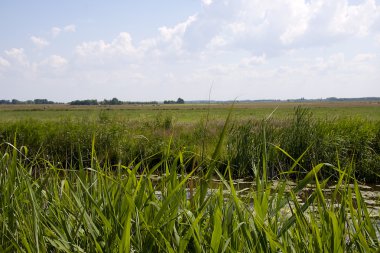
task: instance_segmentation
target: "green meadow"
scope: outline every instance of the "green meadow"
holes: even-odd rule
[[[226,137],[221,149],[220,163],[221,171],[229,162],[234,177],[253,177],[252,166],[262,160],[264,152],[268,153],[270,175],[274,177],[292,164],[293,160],[276,149],[281,148],[292,157],[298,157],[305,152],[308,153],[303,160],[305,167],[323,162],[348,164],[354,162],[356,166],[355,175],[366,182],[372,183],[377,181],[377,177],[373,177],[373,173],[380,173],[379,162],[380,136],[380,105],[376,102],[294,103],[282,102],[278,103],[258,103],[161,105],[80,106],[58,105],[35,105],[3,106],[0,112],[0,134],[1,142],[12,143],[16,141],[18,145],[27,147],[30,157],[39,156],[60,164],[63,168],[76,167],[80,160],[88,161],[91,155],[92,143],[97,151],[99,162],[114,164],[127,164],[136,159],[144,159],[145,163],[154,163],[161,158],[169,147],[171,157],[175,157],[178,151],[186,150],[185,154],[195,165],[211,155],[217,143],[224,122],[229,116],[229,123],[225,133]],[[270,143],[264,151],[264,142]]]
[[[380,104],[368,102],[304,103],[280,103],[153,105],[87,106],[51,105],[46,106],[28,105],[0,107],[0,252],[295,252],[378,252],[380,245],[379,195],[375,193],[370,203],[362,191],[366,187],[373,187],[380,182]],[[238,182],[243,179],[248,182],[244,187],[239,187]]]
[[[220,103],[222,104],[212,104],[197,104],[169,105],[160,104],[158,105],[125,105],[105,106],[73,106],[65,104],[45,105],[0,105],[0,121],[11,121],[27,119],[34,119],[43,121],[60,120],[67,118],[87,119],[93,120],[99,117],[99,114],[106,114],[111,117],[126,120],[142,120],[167,115],[171,116],[179,123],[189,122],[196,123],[199,119],[207,117],[213,119],[225,120],[232,104]],[[336,118],[353,117],[372,120],[380,120],[380,103],[367,101],[365,102],[306,102],[302,103],[290,102],[267,102],[245,103],[235,103],[232,117],[238,119],[264,119],[274,111],[273,118],[284,118],[288,117],[294,112],[294,108],[298,106],[309,108],[313,115],[319,118],[326,118],[331,119]]]

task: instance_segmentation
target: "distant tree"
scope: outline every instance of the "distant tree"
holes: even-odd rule
[[[135,105],[142,105],[147,104],[156,105],[159,103],[156,101],[149,101],[145,102],[139,101],[125,101],[122,103],[126,104]]]
[[[95,99],[93,100],[76,100],[69,103],[71,105],[98,105],[98,101]]]
[[[49,101],[46,99],[35,99],[34,102],[34,104],[54,104],[54,102],[53,101]]]
[[[11,104],[11,101],[9,100],[0,100],[0,104]]]
[[[171,100],[164,100],[164,104],[184,104],[185,102],[182,98],[178,98],[177,101]]]
[[[120,101],[116,98],[113,98],[110,102],[111,105],[117,105],[122,104],[122,101]]]
[[[124,103],[116,98],[114,98],[110,100],[105,99],[100,103],[103,105],[119,105]]]
[[[15,104],[20,104],[21,102],[20,101],[16,99],[12,99],[12,102],[10,103]]]

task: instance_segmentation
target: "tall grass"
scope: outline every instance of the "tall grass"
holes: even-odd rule
[[[0,158],[0,251],[5,252],[376,252],[379,248],[379,221],[371,218],[353,173],[353,164],[344,167],[321,163],[309,167],[309,171],[291,188],[285,181],[281,181],[275,186],[268,180],[266,152],[259,163],[252,164],[258,176],[251,188],[241,190],[234,187],[231,165],[227,164],[224,176],[218,169],[218,159],[227,129],[226,124],[211,160],[205,160],[188,171],[184,152],[179,151],[173,160],[169,155],[170,145],[157,163],[152,164],[139,160],[126,164],[109,165],[100,162],[94,148],[96,139],[93,140],[89,167],[82,161],[78,168],[63,169],[43,157],[28,158],[28,148],[16,144],[3,143]],[[325,171],[333,171],[339,176],[337,181],[328,178],[321,180],[321,174]],[[290,170],[300,166],[305,153],[293,160]],[[157,181],[153,175],[162,167],[166,173]],[[213,179],[221,180],[219,188],[211,188],[209,182]],[[327,197],[326,188],[335,185],[331,194]],[[190,187],[194,181],[203,182],[202,186]],[[308,192],[303,202],[299,198],[299,194]],[[279,146],[275,149],[289,157]],[[201,178],[197,180],[193,176],[202,174]]]
[[[30,157],[42,157],[52,162],[55,166],[70,169],[77,168],[82,164],[90,167],[92,138],[96,139],[95,148],[98,153],[98,163],[120,164],[132,163],[135,159],[144,160],[145,165],[154,166],[163,158],[162,154],[170,155],[170,160],[174,160],[179,151],[183,151],[184,160],[192,159],[192,163],[187,163],[186,168],[189,172],[194,165],[205,159],[212,159],[213,149],[218,143],[219,134],[223,126],[222,120],[200,119],[198,123],[190,123],[178,122],[172,114],[160,113],[155,117],[134,121],[127,120],[107,111],[101,111],[95,120],[67,118],[59,122],[51,121],[27,120],[0,123],[0,143],[6,142],[11,143],[16,136],[20,145],[28,147]],[[253,164],[261,163],[265,152],[269,177],[276,178],[280,173],[292,166],[293,160],[279,151],[276,147],[286,150],[291,157],[298,157],[307,150],[307,154],[299,162],[304,166],[298,166],[293,174],[294,178],[304,176],[310,169],[309,164],[314,166],[322,162],[328,161],[336,165],[338,161],[345,166],[355,164],[353,173],[361,181],[374,182],[379,178],[373,176],[380,173],[380,123],[356,118],[323,119],[314,117],[310,109],[297,107],[291,115],[284,119],[272,118],[265,120],[252,119],[247,121],[232,120],[226,130],[225,141],[220,148],[219,169],[226,170],[226,164],[230,162],[232,177],[253,177]],[[335,170],[321,173],[326,177],[332,175],[337,179],[339,175]],[[170,141],[170,153],[165,152]],[[191,154],[202,154],[199,159]],[[165,173],[163,166],[158,172]]]
[[[261,160],[265,152],[270,175],[277,178],[279,173],[291,167],[294,161],[291,157],[300,157],[306,150],[307,154],[299,162],[301,166],[297,166],[294,177],[303,176],[310,171],[309,166],[328,161],[336,165],[340,163],[347,167],[354,164],[353,173],[360,180],[368,182],[376,182],[380,173],[379,131],[380,123],[353,118],[321,120],[314,117],[309,109],[297,107],[289,119],[282,121],[273,119],[261,122],[253,121],[237,124],[232,128],[228,144],[228,157],[232,164],[234,174],[240,176],[251,175],[253,165]],[[334,170],[321,173],[326,177],[333,176],[336,180],[340,175]],[[286,156],[278,147],[290,154]],[[268,142],[267,149],[263,149],[265,142]],[[262,137],[265,131],[265,138]]]

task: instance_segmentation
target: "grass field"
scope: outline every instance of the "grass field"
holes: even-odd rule
[[[372,177],[373,173],[380,173],[379,163],[380,137],[380,105],[376,102],[294,103],[281,102],[277,103],[238,103],[233,105],[227,104],[141,105],[99,106],[41,105],[0,106],[0,134],[1,142],[13,143],[15,139],[19,146],[26,146],[31,156],[41,155],[65,167],[72,167],[82,159],[88,162],[93,139],[100,161],[105,162],[126,164],[137,158],[149,163],[154,163],[161,158],[168,148],[172,157],[180,150],[185,150],[185,158],[191,157],[195,165],[205,158],[210,157],[219,137],[224,122],[231,112],[231,117],[222,149],[221,169],[230,162],[234,177],[253,176],[252,166],[260,162],[264,152],[268,152],[268,162],[270,169],[270,175],[274,177],[291,164],[292,160],[277,151],[277,147],[284,149],[293,157],[297,158],[307,150],[308,158],[302,160],[305,166],[304,171],[308,171],[307,167],[326,161],[336,164],[337,160],[346,165],[353,161],[358,165],[355,173],[358,178],[368,181],[376,181],[378,177]]]
[[[68,117],[81,119],[86,118],[93,119],[98,117],[100,112],[105,113],[112,117],[124,120],[142,120],[156,117],[158,115],[171,115],[178,123],[187,122],[197,122],[200,118],[205,117],[209,113],[211,119],[218,119],[223,120],[227,117],[231,104],[195,104],[173,105],[130,105],[108,106],[74,106],[62,104],[56,105],[0,105],[0,121],[10,121],[26,119],[47,120],[60,120]],[[292,114],[295,107],[300,106],[310,108],[314,115],[319,118],[352,117],[357,117],[372,120],[380,120],[380,102],[307,102],[303,103],[285,102],[262,102],[260,103],[240,103],[234,104],[233,116],[237,119],[263,119],[276,110],[272,117],[277,118],[284,118]]]
[[[41,106],[0,106],[0,252],[379,252],[380,218],[379,199],[375,199],[375,208],[368,208],[357,181],[377,183],[380,179],[380,106],[376,103],[341,103],[297,103],[269,103],[235,104],[233,110],[229,104],[195,105],[184,105],[88,107],[63,105]],[[235,178],[248,177],[252,185],[243,189],[235,188]],[[218,180],[217,187],[212,180]]]

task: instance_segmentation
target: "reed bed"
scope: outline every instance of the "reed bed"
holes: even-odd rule
[[[160,161],[170,142],[170,159],[174,160],[179,152],[183,152],[184,160],[193,159],[186,166],[187,173],[191,171],[194,164],[202,163],[204,159],[211,159],[214,148],[218,142],[220,132],[223,128],[224,120],[220,119],[202,118],[192,123],[178,122],[174,115],[162,113],[152,118],[145,118],[138,121],[132,121],[116,117],[108,111],[100,111],[96,119],[65,118],[59,121],[46,121],[29,119],[0,123],[0,143],[13,143],[15,136],[20,146],[28,147],[29,157],[42,157],[58,167],[69,169],[77,169],[82,163],[89,168],[91,159],[92,139],[96,139],[95,148],[98,154],[97,160],[102,164],[129,164],[136,159],[143,160],[145,165],[152,167]],[[380,122],[359,118],[348,118],[322,119],[315,116],[310,109],[298,107],[288,117],[279,119],[273,116],[268,119],[256,119],[236,120],[232,115],[225,133],[225,138],[219,158],[221,171],[225,172],[228,162],[234,178],[247,177],[254,177],[252,166],[261,162],[265,152],[268,165],[268,176],[276,179],[280,173],[291,167],[293,161],[279,149],[285,150],[291,157],[298,157],[307,150],[307,155],[299,162],[305,166],[297,168],[298,175],[293,173],[293,178],[302,177],[314,166],[327,161],[335,165],[340,164],[346,167],[354,164],[354,174],[356,178],[367,183],[377,183],[380,172]],[[336,171],[327,171],[326,177],[333,175],[336,180],[339,176]],[[163,169],[159,167],[158,173],[165,173]],[[270,144],[264,147],[264,140]],[[200,154],[199,158],[192,154]],[[4,148],[0,147],[1,151],[5,152]]]
[[[95,150],[96,138],[92,139],[90,162],[81,160],[75,167],[65,168],[40,156],[30,156],[27,147],[17,145],[17,139],[12,143],[3,143],[0,159],[0,252],[7,252],[379,252],[379,221],[371,217],[355,178],[354,165],[345,166],[322,163],[310,166],[305,174],[299,174],[294,186],[288,189],[285,181],[281,181],[274,187],[269,179],[267,143],[263,144],[263,155],[260,161],[252,165],[252,172],[255,176],[255,186],[244,191],[244,196],[235,189],[230,162],[223,165],[224,171],[220,171],[221,158],[228,128],[225,124],[211,157],[196,164],[184,157],[199,156],[187,151],[178,151],[173,160],[170,142],[160,160],[153,164],[140,159],[124,164],[111,165],[100,161]],[[300,162],[306,158],[307,151],[294,159],[280,147],[275,148],[294,162],[279,177],[284,179],[306,165]],[[315,185],[302,202],[298,197],[309,184]],[[211,187],[212,179],[218,179],[223,183],[216,189]],[[335,186],[331,196],[326,197],[324,188]],[[159,169],[165,172],[157,182],[153,177]],[[193,180],[196,174],[199,180]]]

